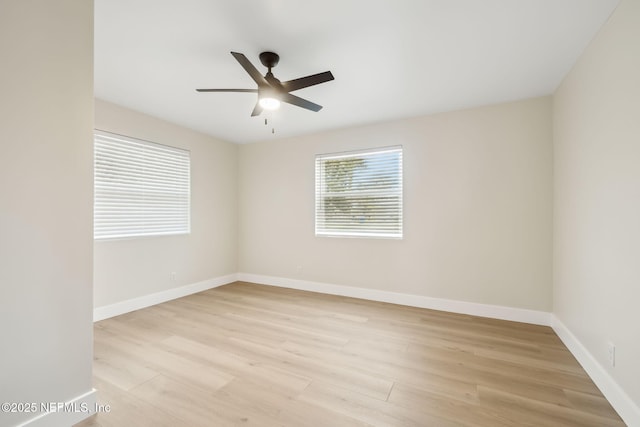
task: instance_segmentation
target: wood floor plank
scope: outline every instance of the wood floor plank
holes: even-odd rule
[[[101,412],[76,425],[76,427],[121,427],[125,426],[148,427],[190,427],[189,422],[180,417],[175,417],[171,415],[162,408],[147,402],[135,396],[131,393],[125,392],[108,382],[95,377],[94,386],[98,391],[99,403],[110,405],[109,412]]]
[[[310,375],[315,378],[341,386],[378,399],[385,399],[394,382],[388,378],[378,375],[372,375],[352,369],[348,366],[333,363],[317,358],[309,357],[280,349],[272,349],[260,344],[232,338],[232,341],[248,352],[258,352],[270,358],[269,363],[275,363],[281,368],[300,375]]]
[[[434,393],[427,389],[411,385],[398,383],[394,387],[389,397],[389,402],[415,413],[418,418],[433,416],[470,427],[488,426],[497,427],[514,427],[519,425],[504,418],[498,413],[478,404],[476,398],[474,402],[466,402],[449,398],[438,393]]]
[[[564,390],[565,393],[573,408],[577,409],[583,412],[605,417],[612,419],[617,419],[617,414],[606,399],[601,395],[577,392],[572,390]]]
[[[94,356],[93,371],[94,376],[108,381],[124,390],[128,390],[158,375],[159,371],[151,369],[145,365],[131,359],[116,355],[110,356],[102,356],[100,357]]]
[[[245,405],[240,407],[222,399],[212,393],[203,393],[201,389],[174,380],[163,375],[159,375],[153,379],[131,390],[130,393],[143,400],[167,412],[174,417],[183,419],[194,427],[203,427],[218,426],[223,427],[240,425],[255,426],[274,425],[275,420],[265,416],[253,406]]]
[[[111,405],[111,412],[100,413],[77,425],[83,427],[142,426],[178,427],[195,426],[379,427],[428,426],[444,427],[589,426],[625,426],[619,417],[551,328],[260,285],[238,282],[95,323],[94,330],[94,382],[100,403]]]
[[[625,426],[619,418],[610,418],[608,414],[595,414],[556,404],[519,396],[504,390],[491,389],[483,386],[479,386],[480,400],[489,407],[510,413],[514,419],[524,419],[533,425],[542,425],[552,427],[590,427]]]
[[[377,427],[415,427],[427,425],[436,425],[444,427],[461,427],[460,423],[431,414],[409,410],[398,406],[386,400],[382,401],[332,384],[316,381],[311,384],[300,398],[300,400],[312,403],[357,419]]]

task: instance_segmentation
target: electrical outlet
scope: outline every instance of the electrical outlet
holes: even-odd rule
[[[172,281],[176,281],[176,272],[171,272],[170,275],[170,280]]]
[[[609,364],[613,367],[615,367],[615,346],[613,343],[609,342],[608,344],[607,342],[607,353]]]
[[[296,271],[297,269],[297,274],[301,274],[303,270],[303,267],[299,265],[298,267],[297,265]]]

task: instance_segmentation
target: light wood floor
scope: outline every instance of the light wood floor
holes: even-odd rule
[[[96,323],[95,334],[94,380],[99,402],[111,405],[111,412],[96,415],[77,426],[195,427],[200,426],[294,426],[299,427],[382,426],[396,427],[407,426],[621,426],[625,425],[550,328],[373,302],[239,282]]]

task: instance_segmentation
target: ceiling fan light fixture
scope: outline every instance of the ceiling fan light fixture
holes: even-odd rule
[[[275,110],[279,108],[281,103],[277,98],[266,96],[268,97],[261,97],[259,101],[260,106],[264,109],[267,110]]]

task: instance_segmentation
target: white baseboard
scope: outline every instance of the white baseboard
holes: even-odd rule
[[[92,390],[67,402],[58,404],[51,402],[46,402],[52,409],[49,411],[42,413],[36,417],[15,427],[68,427],[80,422],[94,414],[96,411],[96,389]]]
[[[551,325],[553,329],[580,364],[613,407],[628,426],[640,426],[640,408],[624,391],[597,360],[567,327],[553,314],[551,317]]]
[[[550,326],[551,314],[547,312],[502,306],[467,302],[400,293],[370,289],[285,278],[244,273],[237,273],[237,280],[255,283],[336,295],[351,297],[396,304],[451,312],[540,325]]]
[[[220,286],[235,282],[237,279],[237,274],[228,275],[199,282],[192,284],[170,289],[163,291],[116,303],[109,305],[94,308],[93,319],[95,322],[154,305],[200,292]]]

